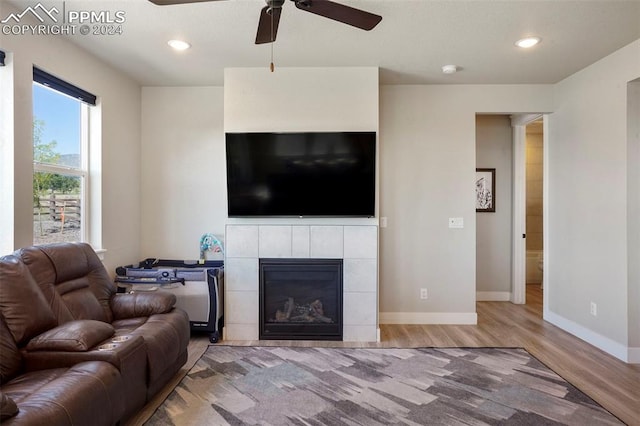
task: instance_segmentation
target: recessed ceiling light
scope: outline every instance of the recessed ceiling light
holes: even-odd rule
[[[516,42],[515,45],[522,48],[530,48],[536,45],[541,41],[541,37],[527,37],[522,39],[521,39]]]
[[[457,72],[458,68],[456,65],[444,65],[442,68],[442,72],[445,74],[453,74]]]
[[[175,50],[182,51],[188,49],[192,46],[191,45],[185,41],[179,40],[173,39],[175,40],[170,40],[166,43]]]

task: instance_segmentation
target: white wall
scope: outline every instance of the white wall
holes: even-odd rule
[[[373,67],[361,68],[278,68],[272,74],[267,68],[225,68],[224,128],[226,132],[292,131],[378,131],[378,69]]]
[[[199,255],[199,239],[205,233],[213,233],[223,241],[227,214],[224,136],[223,123],[223,89],[219,87],[143,87],[142,92],[142,156],[141,160],[142,182],[140,195],[142,216],[141,231],[141,258],[151,257],[169,259],[197,259]]]
[[[630,337],[629,294],[637,294],[638,283],[628,280],[628,263],[638,264],[638,259],[630,257],[627,242],[630,233],[627,219],[628,187],[628,166],[627,83],[640,77],[640,39],[554,86],[554,111],[549,120],[548,172],[549,188],[548,200],[549,206],[548,243],[544,246],[549,248],[549,282],[544,284],[549,293],[549,304],[546,318],[623,359],[627,358],[628,341],[638,342],[637,336]],[[597,303],[597,316],[590,315],[590,302]]]
[[[13,131],[3,143],[13,144],[14,153],[13,159],[2,157],[3,169],[6,160],[13,162],[14,172],[11,178],[15,193],[12,199],[2,198],[2,206],[12,206],[14,219],[11,250],[33,244],[32,203],[32,69],[35,65],[98,96],[98,105],[92,112],[93,125],[101,118],[102,126],[94,126],[93,136],[100,138],[101,151],[92,153],[93,158],[101,159],[91,171],[92,192],[102,194],[102,206],[91,211],[91,219],[95,221],[101,220],[103,226],[91,235],[93,247],[106,249],[105,264],[109,272],[113,273],[116,266],[131,262],[139,256],[140,209],[138,200],[140,187],[140,88],[137,83],[59,36],[20,36],[2,35],[0,48],[10,53],[11,65],[0,70],[3,75],[3,90],[8,80],[13,87],[14,105],[4,106],[3,121],[7,114],[13,115]],[[0,16],[5,16],[13,10],[3,1],[0,5]],[[10,247],[2,246],[5,251]]]
[[[279,68],[273,73],[263,68],[225,68],[224,107],[224,132],[235,132],[358,131],[379,131],[379,91],[378,68],[371,67],[341,68]],[[377,219],[358,218],[302,218],[293,224],[377,224]],[[292,224],[289,218],[281,219],[239,219],[231,218],[228,223],[253,223]],[[376,217],[379,209],[378,180],[376,176]],[[379,165],[379,135],[376,156]]]
[[[636,357],[640,359],[640,227],[640,104],[640,80],[635,80],[628,84],[627,96],[628,112],[627,116],[628,138],[628,154],[627,163],[628,185],[628,200],[627,223],[629,228],[628,233],[628,265],[629,269],[628,276],[629,281],[628,304],[629,326],[629,346],[639,352]]]
[[[512,179],[513,148],[511,120],[508,115],[479,115],[476,119],[476,168],[496,168],[496,177],[495,212],[482,212],[476,213],[476,292],[479,300],[511,300],[512,232]]]
[[[381,322],[472,323],[476,321],[476,214],[475,210],[476,114],[544,112],[552,108],[552,87],[543,85],[486,85],[408,86],[381,86],[380,138],[381,142],[380,191],[381,197],[380,216],[388,218],[388,228],[380,228],[380,298]],[[449,217],[463,217],[464,229],[448,229]],[[419,300],[419,288],[428,288],[428,300]]]
[[[20,170],[18,165],[23,164],[22,159],[31,158],[33,148],[26,144],[15,143],[21,140],[30,140],[33,128],[26,126],[32,113],[32,102],[30,94],[30,86],[24,81],[13,76],[32,72],[26,61],[14,61],[14,55],[8,51],[4,67],[0,68],[0,87],[2,95],[0,99],[1,128],[0,151],[0,176],[1,180],[0,203],[0,225],[0,253],[5,254],[12,252],[15,248],[31,244],[33,240],[32,235],[28,233],[33,221],[32,215],[22,214],[32,208],[32,198],[24,196],[32,193],[32,180],[25,177],[25,170]],[[14,208],[4,208],[10,205]]]

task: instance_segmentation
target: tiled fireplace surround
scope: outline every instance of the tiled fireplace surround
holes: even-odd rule
[[[259,328],[258,302],[259,280],[258,262],[260,258],[322,258],[343,259],[343,341],[377,341],[377,325],[378,304],[377,297],[378,230],[376,225],[309,225],[231,224],[226,226],[225,245],[225,315],[224,340],[258,340]]]

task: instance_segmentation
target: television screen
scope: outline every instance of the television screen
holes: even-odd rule
[[[273,216],[302,216],[373,217],[375,213],[375,176],[376,132],[335,132],[329,133],[226,133],[226,154],[228,201],[228,217]]]

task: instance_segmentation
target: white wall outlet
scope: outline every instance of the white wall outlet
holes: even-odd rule
[[[462,217],[452,217],[448,219],[449,228],[464,228],[464,221]]]
[[[421,288],[420,291],[420,299],[428,299],[428,292],[426,288]]]
[[[591,302],[590,305],[590,314],[594,316],[597,316],[597,304],[595,302]]]

